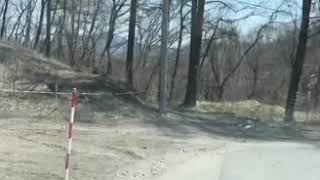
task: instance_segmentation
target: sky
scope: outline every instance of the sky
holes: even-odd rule
[[[283,11],[291,13],[292,14],[291,18],[288,14],[282,13],[278,14],[276,20],[278,22],[289,22],[293,20],[293,18],[299,18],[300,11],[301,5],[302,0],[291,0],[287,1],[283,0],[226,0],[231,4],[236,4],[239,9],[246,7],[250,7],[249,9],[243,10],[233,14],[232,16],[239,17],[244,16],[252,12],[255,14],[248,18],[239,22],[239,26],[242,32],[247,33],[260,26],[268,22],[271,15],[276,9],[280,9]]]

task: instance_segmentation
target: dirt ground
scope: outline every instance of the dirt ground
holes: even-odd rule
[[[131,125],[119,127],[97,126],[81,123],[77,123],[76,132],[71,160],[71,179],[145,179],[162,174],[167,168],[176,163],[183,162],[183,160],[202,152],[212,150],[220,147],[222,143],[217,141],[214,143],[206,144],[211,141],[201,138],[189,140],[179,138],[167,137],[159,134],[156,129],[139,127]],[[26,119],[10,119],[12,125],[6,125],[6,128],[1,128],[0,135],[1,139],[0,146],[0,179],[13,180],[23,179],[27,180],[54,179],[63,179],[64,159],[66,143],[66,127],[62,125],[61,126],[48,121],[36,122],[26,121]]]
[[[163,119],[154,112],[128,105],[122,100],[115,97],[109,96],[109,100],[102,110],[84,103],[80,102],[76,116],[76,128],[70,167],[70,173],[71,179],[83,180],[94,179],[148,179],[161,175],[169,168],[203,152],[212,151],[223,146],[223,141],[208,137],[203,133],[196,134],[176,132],[157,125],[152,122]],[[20,106],[31,105],[27,108],[33,108],[30,98],[12,102],[17,104],[14,109],[24,109],[25,117],[21,114],[16,118],[13,112],[0,119],[0,179],[7,180],[41,180],[46,179],[59,180],[64,178],[64,161],[67,143],[67,130],[68,102],[64,101],[65,110],[58,109],[54,116],[42,117],[28,117],[28,111]],[[29,113],[36,114],[30,110]]]
[[[305,126],[301,127],[289,128],[278,124],[274,125],[250,121],[252,128],[246,129],[247,119],[225,115],[175,111],[170,113],[164,117],[160,117],[152,108],[137,104],[115,96],[110,95],[103,98],[87,98],[81,97],[77,110],[76,119],[76,128],[71,159],[71,168],[70,173],[71,179],[80,180],[96,179],[105,180],[151,179],[163,175],[170,169],[200,155],[221,150],[228,142],[267,141],[275,140],[312,142],[319,140],[319,131]],[[41,180],[45,179],[60,180],[64,178],[64,161],[67,143],[68,107],[68,101],[64,100],[56,104],[61,108],[56,108],[55,113],[49,116],[39,116],[29,117],[30,110],[26,111],[18,117],[13,114],[8,114],[0,119],[0,179],[7,180]],[[17,107],[35,102],[34,98],[15,101]]]

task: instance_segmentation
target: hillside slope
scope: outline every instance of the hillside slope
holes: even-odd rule
[[[106,101],[111,103],[110,106],[106,106],[104,101],[99,101],[103,98],[107,99],[118,93],[123,93],[129,91],[124,83],[120,82],[111,81],[97,75],[81,72],[76,72],[69,66],[59,61],[52,58],[48,59],[32,50],[19,47],[1,42],[0,45],[0,54],[2,55],[0,59],[0,93],[2,101],[0,108],[0,116],[15,116],[48,117],[48,116],[61,118],[61,115],[68,116],[68,95],[63,95],[55,96],[55,94],[38,94],[22,93],[18,91],[36,91],[49,92],[70,93],[73,88],[77,88],[79,93],[106,93],[103,95],[83,95],[79,96],[79,109],[88,109],[97,108],[99,112],[104,106],[106,111],[111,108],[112,101]],[[133,93],[126,95],[120,97],[127,100],[139,104]],[[11,94],[2,90],[7,90],[12,91]],[[93,118],[86,115],[87,118],[91,119]]]

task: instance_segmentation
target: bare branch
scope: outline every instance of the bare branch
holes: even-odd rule
[[[226,3],[222,1],[214,0],[210,1],[206,1],[205,4],[217,3],[221,4],[234,12],[237,12],[239,10],[234,9],[231,4]]]
[[[243,62],[248,53],[251,51],[258,42],[260,38],[260,36],[264,29],[268,27],[274,20],[275,19],[277,14],[279,11],[275,10],[271,15],[268,22],[262,26],[260,27],[258,31],[255,39],[252,43],[244,52],[239,59],[237,63],[234,67],[227,75],[223,80],[221,84],[221,86],[224,86],[228,80],[237,70]],[[283,3],[279,6],[279,8],[281,7]]]

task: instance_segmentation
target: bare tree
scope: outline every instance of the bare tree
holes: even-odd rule
[[[46,21],[47,19],[46,30],[46,43],[45,54],[48,58],[50,56],[51,46],[51,0],[47,0],[47,17]]]
[[[25,36],[24,45],[26,47],[28,47],[30,42],[30,36],[31,30],[32,18],[33,12],[37,2],[34,2],[34,0],[29,0],[27,7],[27,11],[26,24],[27,24]]]
[[[248,66],[248,67],[252,74],[252,78],[253,77],[251,90],[248,94],[247,97],[248,99],[252,99],[255,98],[257,91],[258,80],[259,72],[261,67],[260,62],[260,58],[259,56],[263,53],[260,53],[261,49],[260,47],[256,47],[255,50],[256,51],[252,53],[253,55],[251,57],[252,60],[247,62]]]
[[[20,26],[21,19],[27,9],[28,6],[22,7],[22,4],[20,4],[20,7],[21,11],[20,11],[16,21],[13,26],[8,38],[8,40],[12,40],[13,34],[18,31],[18,30]],[[16,6],[16,11],[19,11],[19,7]],[[16,37],[15,39],[17,39]]]
[[[124,6],[127,1],[128,0],[112,0],[111,15],[110,13],[108,28],[107,41],[105,46],[101,54],[101,58],[103,59],[105,55],[106,52],[107,54],[107,60],[105,64],[105,69],[104,67],[105,72],[104,73],[108,76],[110,76],[112,73],[112,62],[110,50],[112,42],[114,37],[114,33],[115,29],[116,21],[119,17],[125,14],[127,12],[119,14],[121,10]]]
[[[52,6],[54,7],[51,7],[51,18],[50,23],[51,21],[51,27],[55,21],[56,15],[59,8],[58,7],[60,3],[60,0],[53,0],[55,1],[51,2],[51,6]],[[53,5],[54,2],[54,6]]]
[[[98,16],[98,14],[100,10],[102,0],[101,0],[96,1],[98,2],[94,1],[94,6],[93,10],[94,10],[93,16],[91,22],[91,23],[87,37],[83,45],[83,50],[82,54],[80,58],[80,60],[83,60],[85,57],[88,50],[89,42],[91,38],[92,40],[92,35],[94,31],[96,25],[96,21]]]
[[[227,84],[230,79],[238,70],[242,64],[246,59],[247,55],[252,51],[261,38],[262,33],[269,25],[273,23],[276,18],[280,8],[283,4],[283,2],[270,16],[268,22],[261,26],[258,30],[254,39],[251,43],[246,43],[248,44],[247,46],[242,53],[237,56],[233,57],[233,59],[236,59],[234,64],[229,64],[228,70],[226,72],[222,67],[218,66],[214,66],[215,63],[212,58],[210,61],[211,67],[213,74],[213,76],[216,82],[215,91],[217,95],[218,101],[222,100],[226,84]],[[238,36],[238,33],[232,32],[231,31],[231,35],[234,36],[234,35]],[[233,54],[229,52],[225,55],[229,56]],[[225,71],[223,72],[219,72],[219,70]],[[218,51],[220,50],[216,48],[214,48]],[[226,62],[224,61],[221,63],[223,64]],[[228,34],[230,35],[230,31]]]
[[[126,70],[127,82],[130,88],[133,88],[133,67],[134,49],[135,32],[136,20],[137,2],[137,0],[131,0],[130,15],[129,29],[128,40],[127,55],[126,66]]]
[[[174,68],[171,80],[170,93],[169,98],[170,96],[170,100],[171,99],[173,95],[173,91],[175,86],[175,79],[177,74],[180,57],[181,45],[182,45],[183,37],[184,28],[185,28],[184,22],[188,13],[184,14],[184,12],[185,0],[181,0],[180,5],[179,13],[180,21],[180,25],[178,41],[178,45],[177,47],[175,61]]]
[[[76,13],[77,7],[75,1],[76,0],[71,0],[71,7],[70,11],[71,15],[70,20],[71,18],[70,27],[70,32],[68,32],[69,34],[67,35],[68,47],[69,62],[70,66],[74,67],[75,65],[75,54],[76,42],[75,42],[77,38],[76,37],[78,33],[76,31]],[[82,0],[79,1],[80,5],[78,13],[78,22],[77,20],[78,27],[78,31],[79,29],[79,24],[81,11],[82,5]]]
[[[201,49],[202,33],[203,18],[204,10],[205,0],[193,0],[192,3],[192,8],[191,15],[192,13],[191,22],[191,35],[189,65],[188,76],[188,80],[186,90],[186,94],[185,99],[183,105],[188,106],[195,106],[196,104],[197,95],[198,77],[199,68],[200,54]]]
[[[3,39],[5,34],[6,28],[7,12],[8,8],[9,0],[5,0],[4,5],[4,11],[2,17],[2,23],[0,35],[0,38]]]
[[[298,89],[303,67],[305,58],[306,45],[308,37],[308,31],[310,15],[311,3],[313,2],[310,0],[303,0],[302,15],[302,19],[300,28],[299,39],[294,61],[293,60],[291,75],[290,82],[287,99],[286,106],[284,121],[290,122],[294,121],[294,111],[296,99],[296,96]]]
[[[138,17],[137,24],[137,36],[138,34],[137,40],[138,44],[137,47],[138,52],[136,66],[134,69],[136,71],[141,65],[141,71],[144,71],[148,62],[148,58],[152,49],[152,47],[157,47],[160,42],[161,20],[161,12],[159,8],[157,7],[145,7],[140,9],[140,13]]]
[[[35,39],[33,47],[35,49],[37,48],[40,40],[40,37],[42,30],[43,23],[45,10],[46,4],[46,0],[41,0],[41,10],[39,18],[39,24],[37,30]]]
[[[59,29],[57,36],[58,36],[57,45],[57,54],[58,58],[62,58],[63,52],[63,35],[65,28],[67,12],[67,0],[62,0],[63,15],[62,16],[60,20],[60,24]]]

